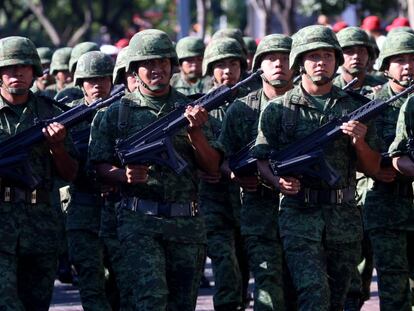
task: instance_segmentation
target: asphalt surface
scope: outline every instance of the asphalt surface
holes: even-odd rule
[[[66,284],[62,284],[56,280],[52,304],[50,310],[53,311],[79,311],[83,310],[80,303],[79,293],[76,287]],[[197,304],[196,311],[214,311],[212,297],[214,290],[213,288],[209,289],[200,289]],[[379,305],[376,276],[374,275],[371,285],[371,299],[364,304],[362,311],[379,311]],[[206,264],[206,275],[211,282],[213,286],[212,273],[209,262]],[[252,311],[252,302],[247,310]],[[253,286],[253,282],[251,279],[251,289]]]

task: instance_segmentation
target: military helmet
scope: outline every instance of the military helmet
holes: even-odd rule
[[[237,40],[230,38],[224,38],[213,40],[208,44],[206,48],[202,65],[202,70],[203,76],[212,74],[212,66],[214,62],[228,58],[236,58],[240,60],[241,64],[241,68],[242,72],[246,70],[247,66],[247,62],[240,45]]]
[[[49,64],[51,63],[51,61],[53,53],[52,49],[48,47],[39,47],[38,49],[37,47],[37,52],[39,55],[41,62],[42,65]]]
[[[369,36],[365,31],[358,27],[348,27],[343,29],[336,34],[338,41],[342,49],[349,47],[358,46],[363,46],[367,49],[370,59],[375,59],[375,52],[371,43]]]
[[[171,60],[172,65],[178,65],[178,61],[176,53],[172,42],[166,33],[160,30],[154,29],[150,29],[141,31],[133,36],[130,41],[129,46],[127,53],[126,71],[130,71],[132,63],[146,60],[166,58],[172,59]]]
[[[75,71],[77,62],[80,56],[90,51],[99,51],[99,48],[97,44],[93,42],[83,42],[78,44],[77,44],[72,50],[69,62],[69,68],[70,72],[74,72]]]
[[[301,29],[292,36],[292,47],[289,59],[289,64],[291,69],[295,69],[294,67],[299,66],[299,61],[301,57],[305,53],[314,50],[322,48],[331,48],[335,50],[337,65],[338,66],[342,65],[344,61],[342,50],[339,44],[335,34],[330,28],[324,26],[318,25],[311,25]]]
[[[290,53],[292,44],[292,39],[288,36],[280,34],[270,34],[272,35],[265,36],[260,42],[257,48],[257,50],[254,56],[253,61],[252,68],[255,72],[261,65],[262,56],[267,53],[274,52]]]
[[[127,56],[127,52],[128,46],[120,50],[117,56],[113,73],[113,84],[118,84],[124,82],[119,80],[121,79],[123,74],[125,74],[126,70],[125,71],[126,66]]]
[[[53,76],[54,75],[59,71],[64,71],[69,70],[69,62],[71,54],[72,48],[70,47],[64,47],[58,49],[53,53],[50,66],[50,72]]]
[[[396,55],[405,54],[414,54],[414,34],[407,32],[396,32],[388,35],[384,41],[383,46],[378,59],[378,67],[380,71],[384,71],[386,69],[389,58]]]
[[[91,51],[84,54],[79,57],[74,75],[74,85],[80,85],[82,79],[98,77],[112,76],[114,67],[113,62],[111,57],[99,51]]]
[[[32,65],[34,69],[34,75],[39,77],[43,75],[43,70],[41,65],[40,58],[38,54],[35,46],[31,40],[27,38],[18,36],[13,36],[0,39],[0,67],[15,65]]]
[[[257,44],[255,40],[251,37],[247,36],[245,36],[244,35],[243,40],[246,46],[247,50],[249,54],[255,54],[257,49]]]
[[[237,40],[241,47],[244,54],[244,57],[247,57],[248,51],[245,43],[243,39],[243,35],[241,31],[241,30],[234,28],[230,28],[226,29],[221,29],[215,32],[212,37],[211,40],[227,38],[232,38],[236,40]]]
[[[189,36],[188,36],[181,39],[177,42],[176,47],[175,47],[178,58],[180,61],[186,58],[188,58],[198,56],[203,56],[205,48],[204,41],[200,38]]]

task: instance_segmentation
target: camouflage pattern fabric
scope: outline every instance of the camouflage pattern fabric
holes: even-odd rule
[[[234,39],[238,42],[242,49],[242,54],[244,58],[247,57],[248,51],[247,47],[244,40],[243,39],[243,35],[240,29],[232,28],[228,28],[224,29],[220,29],[214,33],[211,39],[212,40],[217,40],[221,41],[223,39],[230,38]]]
[[[93,42],[82,42],[76,45],[75,45],[71,52],[70,58],[69,61],[69,71],[73,73],[75,71],[76,67],[79,57],[87,52],[92,51],[99,51],[99,48],[97,44]]]
[[[69,62],[72,49],[71,47],[64,47],[56,50],[53,54],[51,59],[50,70],[50,74],[55,75],[59,71],[69,71]]]
[[[110,56],[98,51],[91,51],[87,52],[79,57],[74,75],[74,84],[81,86],[83,79],[89,78],[102,77],[112,76],[114,68],[114,64]]]
[[[358,27],[348,27],[343,29],[336,34],[339,43],[342,49],[355,46],[362,46],[366,48],[369,56],[371,59],[375,59],[375,52],[372,45],[368,34],[362,29]]]
[[[389,57],[404,54],[414,54],[414,34],[407,32],[395,32],[397,33],[392,33],[388,35],[380,52],[378,59],[378,66],[379,70],[384,71],[388,66]]]
[[[354,200],[341,204],[318,204],[304,203],[288,196],[282,196],[280,203],[279,226],[288,266],[292,276],[298,295],[299,310],[323,310],[339,308],[343,305],[351,277],[351,273],[358,262],[360,255],[360,241],[362,237],[362,229],[361,216]],[[310,133],[328,121],[330,117],[339,117],[356,109],[360,105],[340,89],[334,86],[325,102],[323,110],[314,102],[315,98],[304,94],[300,86],[296,86],[293,90],[287,92],[284,96],[269,103],[261,116],[258,135],[253,153],[258,159],[266,159],[271,149],[279,150]],[[356,186],[356,169],[355,152],[350,145],[348,137],[344,135],[325,148],[325,157],[340,176],[349,176],[340,180],[334,187],[338,189]],[[324,189],[331,189],[326,183],[319,179],[307,178],[301,180],[301,188]],[[292,129],[284,123],[284,114],[297,113],[296,128]],[[375,147],[379,144],[375,138],[375,128],[369,126],[366,140],[370,146]],[[325,260],[321,260],[323,251],[329,253]],[[288,102],[291,106],[285,105],[284,101]],[[329,257],[331,250],[333,258]],[[307,258],[306,263],[302,259]]]
[[[372,95],[373,91],[373,87],[383,84],[381,80],[376,77],[369,74],[367,74],[364,79],[362,87],[358,89],[353,89],[351,90],[359,93],[365,96],[370,95]],[[341,75],[339,75],[335,77],[334,81],[334,85],[335,85],[341,89],[347,85],[347,83],[343,78]]]
[[[198,286],[200,281],[205,251],[206,238],[204,220],[201,215],[193,217],[174,217],[170,218],[154,217],[120,208],[118,215],[118,234],[121,244],[122,252],[128,265],[128,273],[131,277],[129,286],[133,288],[135,307],[139,310],[162,310],[168,307],[171,310],[194,310]],[[184,96],[172,89],[167,98],[153,98],[143,96],[139,91],[126,95],[121,101],[110,106],[103,116],[99,126],[99,132],[92,129],[92,133],[90,145],[91,159],[94,163],[111,163],[119,166],[118,160],[114,156],[116,139],[127,137],[174,109],[176,105],[185,105],[189,102]],[[184,129],[174,137],[174,145],[179,153],[189,164],[188,168],[180,175],[176,175],[168,168],[158,165],[150,165],[149,180],[146,184],[122,186],[122,193],[127,196],[136,196],[153,201],[187,203],[196,200],[197,187],[193,151]],[[126,104],[128,110],[127,127],[123,128],[118,127],[119,104]]]
[[[120,198],[114,193],[109,193],[104,199],[104,204],[102,205],[99,230],[99,234],[104,246],[104,258],[106,258],[115,276],[117,287],[119,289],[120,309],[124,311],[133,310],[132,292],[131,283],[129,280],[129,272],[127,264],[123,255],[120,242],[117,235],[117,219],[116,210],[118,206]],[[103,108],[97,112],[93,120],[91,128],[94,132],[90,135],[96,136],[99,129],[99,124],[107,108]],[[91,146],[89,150],[94,149]]]
[[[199,192],[200,208],[204,213],[206,221],[208,246],[207,253],[211,259],[215,283],[215,291],[213,299],[215,310],[235,310],[243,305],[243,301],[247,287],[247,283],[249,278],[249,274],[244,246],[244,242],[240,232],[240,212],[241,208],[240,189],[238,185],[222,177],[218,184],[214,184],[201,180],[199,186]],[[210,112],[210,130],[217,139],[220,134],[224,117],[228,108],[233,103],[230,103]],[[245,89],[239,89],[237,96],[244,96],[246,91]]]
[[[39,47],[38,49],[37,47],[37,52],[40,58],[42,66],[43,65],[50,64],[51,62],[52,57],[53,53],[52,49],[48,47]]]
[[[245,36],[244,35],[243,40],[246,46],[248,53],[248,54],[252,54],[252,55],[256,53],[257,47],[256,41],[251,37]]]
[[[125,77],[125,72],[127,56],[127,51],[128,47],[125,47],[118,53],[115,64],[113,72],[113,85],[117,84],[124,83]]]
[[[241,225],[241,233],[245,238],[245,246],[249,262],[249,267],[255,279],[254,296],[254,310],[283,310],[284,306],[283,295],[282,268],[282,249],[281,242],[278,236],[278,203],[279,197],[277,193],[260,185],[256,192],[242,192]],[[241,149],[257,136],[257,127],[260,112],[266,107],[268,100],[261,89],[232,103],[228,110],[224,119],[219,139],[220,143],[223,147],[228,157]]]
[[[181,61],[187,58],[198,56],[203,56],[205,48],[204,42],[201,38],[188,36],[188,37],[181,38],[177,43],[176,48],[176,52],[179,60]]]
[[[273,52],[290,53],[292,43],[292,39],[287,36],[279,34],[273,34],[265,37],[260,41],[253,59],[253,63],[252,65],[253,71],[257,70],[260,67],[262,59],[265,54]]]
[[[51,206],[51,203],[38,203],[34,205],[23,203],[9,203],[1,202],[0,207],[1,219],[0,244],[0,308],[6,310],[23,310],[27,309],[48,310],[52,295],[54,280],[56,273],[56,263],[60,250],[61,234],[62,230],[60,216],[57,210]],[[30,93],[28,102],[24,106],[17,108],[0,99],[0,126],[1,130],[0,142],[32,126],[35,119],[46,119],[60,114],[62,112]],[[50,155],[49,147],[44,141],[33,146],[29,153],[29,161],[34,176],[42,180],[42,190],[51,191],[55,175],[53,161]],[[69,137],[65,142],[66,149],[73,155],[75,151]],[[14,187],[12,183],[3,178],[1,185]]]
[[[188,83],[184,78],[182,73],[177,73],[172,76],[172,77],[170,81],[170,85],[176,89],[178,91],[185,95],[191,95],[199,93],[203,93],[204,86],[204,82],[205,78],[199,79],[196,83],[192,84]]]

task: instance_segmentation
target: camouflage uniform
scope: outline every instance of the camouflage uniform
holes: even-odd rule
[[[411,299],[409,287],[409,269],[414,263],[411,257],[411,263],[407,252],[408,248],[409,237],[414,235],[414,217],[412,179],[399,174],[393,183],[386,183],[371,179],[371,186],[366,195],[364,211],[364,219],[365,229],[368,230],[373,247],[376,268],[378,276],[378,285],[381,310],[411,310]],[[390,149],[391,155],[397,156],[404,154],[401,146],[406,140],[407,123],[400,123],[407,121],[410,104],[404,104],[407,96],[388,105],[387,109],[376,120],[377,134],[382,141],[381,152],[387,152],[391,144],[395,140]],[[394,33],[394,35],[388,35],[385,41],[380,56],[379,62],[381,70],[387,70],[389,65],[389,58],[401,54],[414,54],[414,35],[407,33]],[[382,100],[387,100],[395,94],[388,83],[387,83],[375,97]],[[397,132],[397,137],[395,137],[395,130],[399,113],[400,117]]]
[[[203,56],[205,47],[202,39],[194,37],[184,37],[177,42],[176,48],[176,52],[180,63],[187,58],[199,56]],[[190,95],[204,92],[203,91],[204,85],[203,86],[204,79],[200,77],[196,83],[188,83],[182,72],[173,75],[169,84],[174,87],[178,91],[186,95]]]
[[[19,192],[31,196],[31,190],[18,187],[6,178],[2,178],[1,185],[0,224],[0,310],[48,310],[52,296],[60,240],[61,224],[57,210],[52,207],[49,196],[55,175],[54,167],[49,147],[44,141],[34,145],[29,152],[29,161],[34,176],[42,180],[41,185],[36,189],[37,203],[32,203],[26,199],[19,200],[12,197]],[[33,126],[35,120],[47,119],[62,114],[60,110],[51,105],[43,99],[30,93],[28,101],[22,105],[12,105],[0,98],[0,125],[1,131],[0,142]],[[21,37],[8,37],[0,40],[0,67],[18,65],[33,65],[35,76],[42,76],[42,68],[34,45],[29,39]],[[70,150],[74,154],[74,148],[68,137],[65,142],[66,150]],[[8,197],[7,192],[13,195]]]
[[[204,213],[206,220],[208,245],[207,252],[212,262],[215,284],[215,293],[213,298],[215,310],[235,310],[243,304],[243,293],[247,288],[249,276],[247,265],[247,259],[243,249],[243,244],[240,232],[240,212],[241,206],[239,186],[223,177],[219,183],[214,184],[201,180],[199,193],[200,207]],[[211,41],[206,49],[203,64],[203,76],[212,75],[212,69],[214,62],[224,59],[234,57],[240,60],[242,71],[246,68],[246,61],[242,54],[241,47],[235,39],[223,38],[223,39]],[[211,112],[210,126],[215,138],[219,136],[223,119],[229,104],[227,104]],[[237,95],[242,97],[248,94],[244,90],[239,90]],[[243,288],[244,285],[242,281],[246,282],[246,289]]]
[[[279,225],[285,256],[298,296],[299,310],[340,310],[343,306],[353,270],[360,256],[360,241],[362,237],[361,215],[355,203],[356,171],[356,156],[347,136],[344,135],[325,148],[325,158],[342,178],[333,189],[321,180],[308,177],[301,180],[301,191],[295,196],[282,196],[280,203]],[[323,109],[317,99],[304,93],[301,86],[297,86],[292,90],[287,92],[283,97],[269,103],[261,116],[258,135],[253,153],[259,159],[267,159],[271,150],[280,150],[317,129],[332,117],[339,117],[358,108],[359,104],[340,89],[333,86],[330,93],[325,96]],[[334,34],[329,28],[321,26],[310,26],[302,29],[293,36],[292,50],[290,54],[290,67],[295,69],[302,54],[320,48],[333,48],[336,53],[336,59],[339,66],[343,61],[342,52]],[[374,144],[372,128],[369,128],[366,138],[370,145]],[[338,193],[343,194],[343,200],[338,200]]]
[[[168,168],[155,164],[150,166],[149,179],[146,184],[132,185],[122,184],[121,191],[123,198],[118,213],[118,233],[123,253],[128,265],[130,280],[134,294],[135,310],[194,310],[205,252],[206,237],[203,217],[192,208],[193,214],[181,217],[172,216],[168,217],[151,215],[141,210],[142,206],[152,204],[172,204],[170,208],[175,208],[180,203],[190,207],[190,202],[195,202],[197,197],[194,154],[184,129],[174,137],[174,145],[179,153],[188,163],[188,168],[180,175],[176,175]],[[172,88],[167,97],[150,97],[142,95],[138,90],[125,96],[121,101],[110,106],[103,116],[97,132],[92,131],[91,145],[91,160],[95,163],[111,163],[120,167],[120,163],[114,156],[116,139],[128,137],[174,109],[178,105],[186,105],[189,100]],[[145,59],[164,57],[176,61],[176,56],[171,41],[165,33],[157,30],[146,30],[137,34],[131,39],[128,54],[127,71],[132,63]],[[126,126],[119,126],[119,113],[124,113]],[[131,198],[139,198],[135,211],[131,208],[134,200]]]
[[[51,60],[51,59],[53,52],[49,47],[41,47],[36,49],[39,55],[41,61],[41,65],[44,66],[49,67]],[[37,85],[37,81],[35,81],[31,89],[31,90],[34,94],[43,95],[48,97],[53,98],[54,94],[52,92],[45,90],[41,91],[38,87]],[[50,85],[48,81],[48,83],[46,86]],[[50,74],[51,73],[46,74],[49,76]]]
[[[245,245],[249,261],[249,266],[255,279],[255,295],[254,310],[283,310],[282,260],[283,256],[280,239],[278,233],[278,194],[262,184],[256,192],[242,192],[241,222],[241,233],[245,238]],[[258,90],[232,103],[225,116],[219,140],[224,149],[227,156],[234,154],[245,146],[257,136],[257,131],[259,115],[267,105],[268,99],[262,90]],[[276,52],[289,53],[291,46],[291,38],[281,35],[270,35],[262,39],[253,60],[253,71],[257,70],[260,66],[262,57],[267,53]]]
[[[70,258],[75,267],[78,274],[81,299],[84,310],[111,310],[105,294],[105,277],[103,261],[103,245],[98,235],[100,222],[102,201],[100,194],[100,190],[93,178],[89,175],[90,170],[85,162],[87,154],[80,154],[81,165],[80,172],[76,180],[69,187],[70,199],[67,210],[67,221],[66,226]],[[112,59],[99,51],[92,51],[84,54],[80,57],[75,72],[74,78],[75,85],[82,85],[83,79],[87,78],[112,76],[113,68]],[[85,121],[73,128],[73,131],[79,131],[89,127],[91,121]],[[87,104],[84,98],[71,103],[70,106],[84,105]]]
[[[364,232],[364,237],[362,243],[362,255],[361,262],[365,259],[363,268],[360,273],[356,265],[349,292],[345,310],[350,311],[354,308],[359,310],[359,306],[352,306],[357,305],[362,306],[363,302],[370,298],[370,287],[373,269],[373,257],[372,250],[367,233]],[[369,37],[365,31],[358,27],[348,27],[340,31],[337,34],[338,41],[342,49],[357,46],[361,46],[366,48],[368,53],[368,63],[375,59],[375,52]],[[366,73],[361,87],[357,89],[352,87],[352,91],[357,92],[362,95],[372,95],[372,88],[383,83],[378,78]],[[357,202],[360,207],[362,212],[365,197],[368,186],[368,177],[361,173],[357,173]],[[347,83],[341,74],[334,79],[334,84],[342,89],[346,86]]]

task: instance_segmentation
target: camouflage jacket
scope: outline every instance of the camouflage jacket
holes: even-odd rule
[[[199,79],[196,83],[192,84],[188,83],[183,77],[182,73],[177,73],[175,74],[174,74],[170,81],[170,85],[176,89],[178,91],[185,95],[191,95],[199,93],[202,93],[203,91],[204,86],[203,79]]]
[[[399,224],[403,224],[402,227],[406,226],[406,222],[409,218],[414,216],[411,199],[407,198],[403,198],[397,195],[376,191],[375,186],[367,191],[363,212],[365,228],[367,230],[384,227],[400,227]],[[389,104],[386,109],[380,116],[375,119],[375,123],[378,137],[381,139],[381,152],[387,152],[388,149],[395,137],[395,130],[400,109],[407,98],[406,96]],[[381,90],[377,93],[375,97],[382,100],[387,100],[395,94],[387,82]],[[398,175],[396,181],[399,184],[404,184],[408,187],[411,187],[412,180],[401,175]],[[389,186],[392,187],[394,183],[390,183]],[[370,185],[373,185],[372,180]],[[414,222],[412,226],[414,229]]]
[[[0,96],[0,142],[18,133],[31,127],[39,120],[43,120],[60,115],[62,111],[44,98],[35,95],[30,93],[28,102],[22,106],[19,107],[9,104]],[[46,141],[35,144],[29,151],[29,161],[33,175],[43,181],[41,187],[45,187],[51,189],[53,180],[55,176],[53,161]],[[72,141],[69,134],[65,140],[66,149],[73,157],[76,153]]]
[[[372,88],[376,86],[381,85],[384,83],[380,79],[369,74],[367,74],[364,80],[362,88],[358,89],[354,89],[352,90],[358,92],[363,95],[368,95],[372,93]],[[341,75],[338,75],[334,80],[334,85],[338,86],[340,89],[344,88],[347,84]]]

